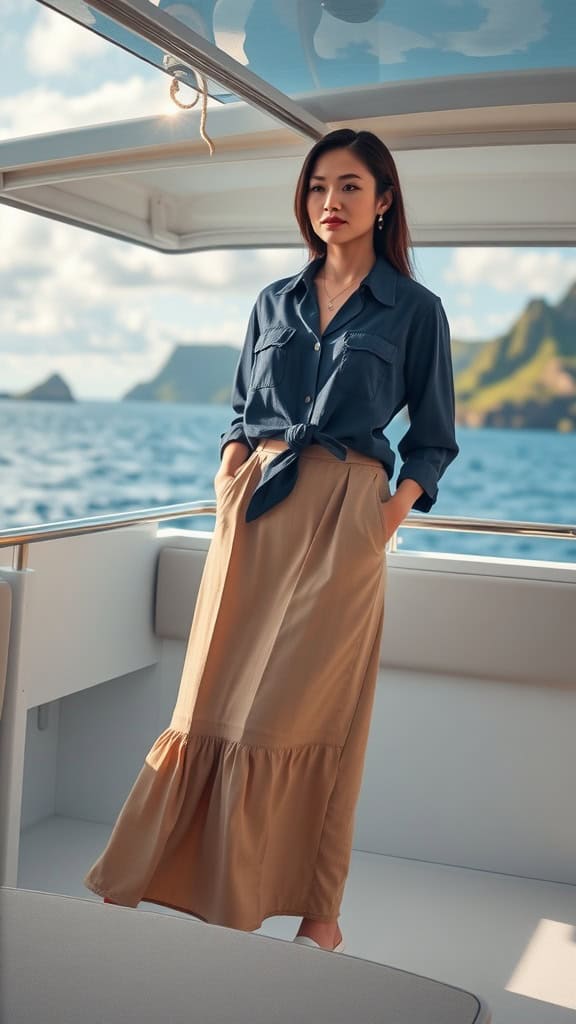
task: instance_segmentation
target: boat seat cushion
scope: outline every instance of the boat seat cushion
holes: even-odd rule
[[[571,688],[576,688],[571,623],[576,622],[576,585],[565,581],[501,576],[462,571],[457,572],[389,566],[386,597],[386,610],[380,661],[382,667],[414,670],[429,673]],[[155,633],[161,638],[187,641],[205,559],[205,551],[167,546],[160,552],[155,603]]]
[[[187,640],[191,625],[196,600],[206,557],[206,551],[169,546],[162,549],[158,559],[156,583],[154,632],[162,639]]]

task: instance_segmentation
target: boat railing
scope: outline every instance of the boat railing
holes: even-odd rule
[[[216,501],[200,501],[133,510],[125,513],[114,513],[57,522],[0,530],[0,548],[13,548],[12,568],[20,570],[27,568],[30,544],[145,524],[196,516],[216,515]],[[418,529],[461,532],[563,540],[576,540],[576,525],[476,518],[472,517],[443,516],[410,512],[398,529]],[[387,543],[386,550],[390,552],[397,550],[397,530]]]

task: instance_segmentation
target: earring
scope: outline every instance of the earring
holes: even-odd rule
[[[381,230],[383,229],[383,213],[378,214],[378,229]]]

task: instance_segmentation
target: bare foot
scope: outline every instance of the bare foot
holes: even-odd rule
[[[116,902],[109,898],[105,897],[103,899],[104,904],[105,903],[107,903],[115,905],[120,905],[116,903]]]
[[[333,950],[342,940],[342,935],[337,921],[329,923],[316,921],[309,919],[303,918],[302,922],[297,935],[309,937],[319,944],[323,949]]]

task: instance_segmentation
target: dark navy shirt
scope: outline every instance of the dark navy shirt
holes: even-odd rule
[[[428,512],[437,499],[438,481],[460,450],[455,438],[455,404],[449,328],[440,299],[428,289],[398,271],[384,258],[379,256],[368,274],[320,334],[320,312],[313,278],[325,260],[319,256],[296,275],[272,283],[260,292],[253,307],[233,381],[232,406],[236,415],[220,439],[220,458],[227,443],[238,439],[254,449],[262,438],[282,437],[290,446],[268,462],[248,505],[245,520],[252,521],[291,493],[297,479],[299,452],[309,443],[321,444],[337,458],[344,459],[348,447],[381,461],[390,480],[394,472],[395,455],[384,432],[393,417],[407,405],[410,424],[397,446],[403,463],[396,484],[408,477],[418,482],[424,491],[413,504],[414,510]]]

